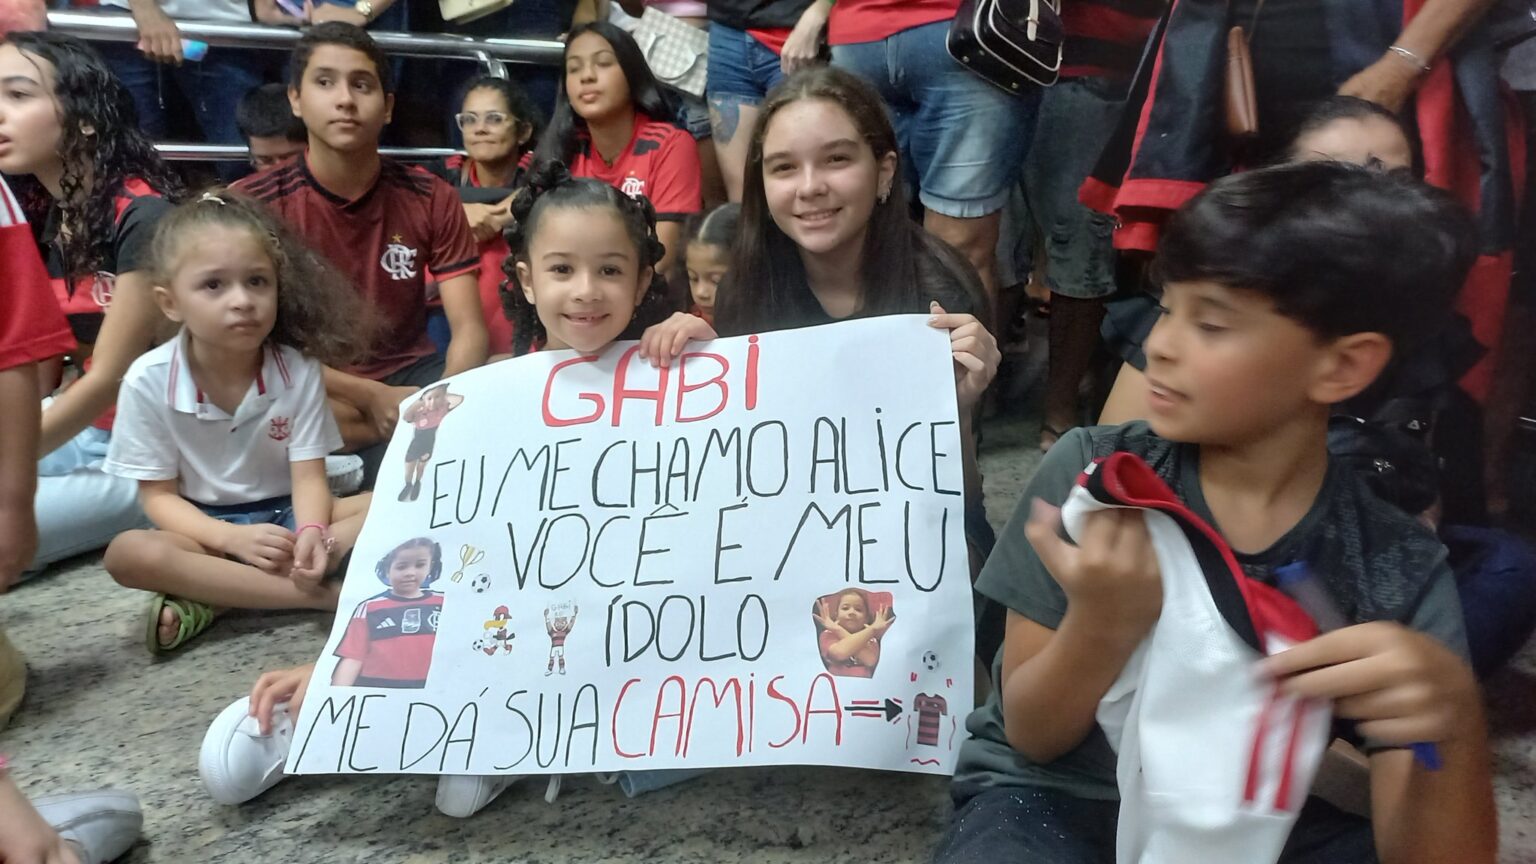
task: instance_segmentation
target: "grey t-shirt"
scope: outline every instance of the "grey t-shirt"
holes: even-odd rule
[[[1375,497],[1361,480],[1332,464],[1316,500],[1306,515],[1268,550],[1236,556],[1246,575],[1270,583],[1275,567],[1303,559],[1318,573],[1345,615],[1353,621],[1396,620],[1437,638],[1465,659],[1467,650],[1464,620],[1444,548],[1434,534],[1393,506]],[[977,581],[976,590],[1047,628],[1058,628],[1068,604],[1064,593],[1039,560],[1023,533],[1033,498],[1061,505],[1082,469],[1094,459],[1120,449],[1142,456],[1195,514],[1215,526],[1199,484],[1198,447],[1163,441],[1141,421],[1122,426],[1072,430],[1043,459]],[[1097,724],[1078,747],[1048,764],[1034,763],[1006,742],[1001,702],[1001,651],[992,668],[992,696],[966,719],[971,738],[962,745],[955,783],[984,786],[1040,786],[1091,799],[1118,799],[1115,775],[1116,756]]]

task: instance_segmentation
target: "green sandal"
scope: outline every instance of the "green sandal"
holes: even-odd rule
[[[209,628],[215,620],[215,610],[207,604],[183,598],[170,597],[162,593],[158,593],[152,598],[149,608],[146,645],[151,654],[157,655],[174,651]],[[179,631],[172,643],[161,645],[158,638],[158,630],[162,611],[168,605],[178,614]]]

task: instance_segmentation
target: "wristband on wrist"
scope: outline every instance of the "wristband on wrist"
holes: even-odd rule
[[[1394,44],[1389,47],[1388,51],[1415,67],[1422,72],[1429,72],[1432,68],[1421,56],[1410,50]]]
[[[319,531],[324,546],[327,552],[331,551],[334,547],[335,543],[335,538],[329,533],[329,526],[319,523],[311,522],[299,526],[295,533],[295,537],[301,536],[303,532],[309,529],[315,529]]]

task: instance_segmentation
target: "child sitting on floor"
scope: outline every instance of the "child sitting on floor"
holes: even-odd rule
[[[138,481],[143,510],[158,528],[119,534],[106,551],[105,568],[123,586],[154,592],[147,616],[146,645],[153,654],[176,649],[204,631],[224,608],[335,609],[340,585],[324,580],[354,543],[368,506],[368,495],[333,501],[326,479],[325,456],[342,445],[325,397],[321,365],[343,363],[364,347],[364,334],[345,322],[359,321],[359,303],[341,278],[290,231],[250,198],[226,190],[180,206],[160,222],[153,246],[156,302],[167,317],[183,326],[179,336],[136,359],[122,381],[114,436],[103,469]]]
[[[1273,585],[1277,569],[1300,561],[1314,572],[1349,624],[1269,657],[1258,668],[1290,696],[1329,700],[1371,759],[1372,819],[1351,816],[1316,798],[1306,801],[1279,861],[1494,862],[1497,835],[1481,702],[1467,659],[1466,633],[1444,548],[1427,528],[1370,492],[1360,477],[1330,461],[1326,438],[1331,407],[1368,389],[1392,358],[1435,332],[1474,258],[1474,231],[1466,214],[1450,198],[1413,179],[1325,161],[1252,171],[1215,182],[1172,217],[1157,253],[1162,313],[1147,342],[1147,422],[1070,431],[1049,451],[975,587],[1009,609],[1005,645],[993,667],[993,695],[969,717],[953,790],[957,811],[933,859],[939,862],[1016,860],[1114,862],[1119,811],[1116,756],[1096,717],[1101,702],[1161,615],[1163,582],[1143,516],[1133,509],[1090,513],[1074,547],[1061,538],[1060,505],[1087,464],[1118,450],[1142,457],[1193,513],[1218,529],[1247,577]],[[1420,743],[1437,744],[1441,766],[1414,757]],[[1252,732],[1234,728],[1234,740],[1252,741]]]

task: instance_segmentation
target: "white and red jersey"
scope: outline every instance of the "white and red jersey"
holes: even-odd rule
[[[1331,704],[1284,696],[1253,671],[1257,660],[1317,635],[1317,626],[1290,597],[1243,574],[1232,551],[1216,530],[1188,509],[1143,460],[1131,453],[1116,453],[1087,467],[1062,508],[1067,534],[1080,537],[1087,514],[1107,508],[1143,509],[1159,565],[1164,596],[1160,618],[1099,704],[1096,718],[1117,755],[1117,783],[1121,797],[1117,839],[1117,864],[1218,864],[1277,861],[1311,786],[1331,734]]]

